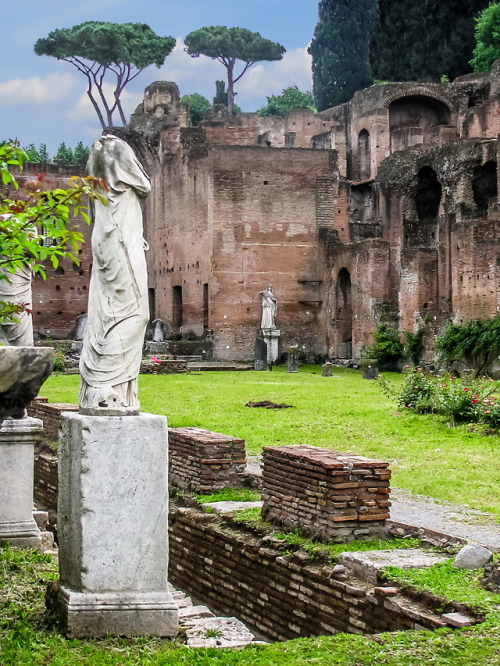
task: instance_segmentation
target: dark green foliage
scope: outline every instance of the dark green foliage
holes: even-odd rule
[[[72,166],[74,163],[74,159],[73,150],[69,147],[66,146],[65,142],[62,142],[59,147],[54,158],[54,163],[63,166]]]
[[[268,101],[266,105],[257,111],[258,116],[285,116],[290,110],[297,109],[306,109],[315,110],[314,103],[314,98],[310,92],[301,92],[297,86],[291,86],[282,90],[282,94],[277,96],[273,95],[267,98]]]
[[[404,369],[405,378],[402,387],[398,390],[383,377],[379,376],[378,381],[383,391],[397,402],[400,407],[405,408],[419,414],[434,413],[442,416],[453,425],[465,422],[469,424],[480,424],[497,432],[500,426],[500,407],[498,397],[496,393],[497,385],[493,380],[471,378],[467,373],[461,378],[455,376],[448,373],[442,374],[437,374],[431,371],[427,372],[419,367],[409,366]]]
[[[222,105],[227,106],[228,102],[228,97],[226,89],[226,82],[222,80],[218,80],[215,82],[216,86],[216,93],[213,99],[213,104],[214,106],[218,105]]]
[[[198,125],[203,119],[205,112],[211,108],[210,102],[203,96],[197,93],[194,93],[190,95],[185,95],[181,98],[181,102],[185,104],[189,107],[190,117],[192,125]]]
[[[422,355],[424,348],[424,340],[425,326],[419,326],[417,332],[405,332],[405,339],[404,356],[406,360],[416,365],[421,362]]]
[[[120,97],[126,85],[138,75],[143,69],[152,64],[160,67],[175,45],[175,39],[171,37],[159,37],[146,24],[136,23],[115,23],[90,21],[65,29],[58,29],[49,33],[48,37],[39,39],[34,46],[36,55],[48,55],[70,63],[86,76],[88,84],[87,93],[103,127],[113,127],[113,113],[118,110],[121,121],[126,124]],[[108,100],[104,92],[105,78],[108,74],[112,77],[114,87],[112,99]]]
[[[490,319],[485,320],[477,319],[472,320],[462,325],[457,325],[449,322],[440,336],[436,339],[435,348],[438,353],[441,363],[448,366],[455,361],[462,361],[478,375],[486,374],[489,368],[500,353],[500,316],[498,315]]]
[[[374,335],[374,344],[364,350],[363,357],[377,360],[379,369],[389,371],[398,369],[398,365],[402,360],[404,352],[404,347],[401,342],[399,332],[385,323],[380,323]]]
[[[370,51],[370,58],[374,75],[377,79],[395,81],[429,80],[439,82],[443,76],[452,79],[460,75],[470,72],[469,61],[471,57],[474,44],[474,16],[489,4],[488,0],[400,0],[380,0],[380,23],[374,31]]]
[[[319,4],[319,19],[312,42],[308,50],[313,59],[313,91],[318,111],[346,102],[351,99],[355,92],[372,84],[373,80],[369,58],[369,45],[372,32],[378,20],[378,0],[322,0]]]
[[[193,31],[185,37],[186,51],[194,58],[203,55],[219,61],[227,70],[227,105],[231,114],[234,110],[234,84],[238,82],[251,65],[259,61],[266,61],[281,60],[286,49],[281,45],[264,38],[258,33],[239,27],[229,28],[225,26],[209,26]],[[241,72],[236,77],[234,70],[236,60],[240,60],[245,63]]]
[[[500,58],[500,3],[495,3],[490,5],[476,18],[475,27],[475,36],[476,44],[473,53],[473,57],[470,63],[474,71],[478,72],[489,71],[495,59]]]
[[[86,166],[89,156],[90,152],[90,148],[84,146],[80,140],[76,146],[73,152],[74,166]]]
[[[53,160],[51,159],[47,150],[46,144],[42,143],[38,149],[32,143],[23,149],[27,156],[26,162],[48,164],[54,163],[63,166],[78,166],[85,167],[91,150],[80,141],[76,146],[74,150],[63,142],[59,146]]]

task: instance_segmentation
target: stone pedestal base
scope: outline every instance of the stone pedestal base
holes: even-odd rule
[[[177,606],[170,593],[134,593],[128,592],[95,594],[87,592],[76,592],[61,586],[52,588],[52,594],[47,595],[49,600],[53,595],[52,610],[58,616],[68,638],[102,637],[111,634],[122,636],[176,636],[178,632],[178,613]]]
[[[91,416],[69,413],[63,416],[60,433],[58,521],[60,584],[55,594],[49,591],[47,598],[52,612],[58,615],[67,636],[83,638],[103,636],[108,633],[129,636],[149,635],[176,636],[178,626],[177,606],[167,588],[168,542],[167,430],[165,417],[145,414],[134,416]]]
[[[41,537],[39,529],[33,517],[34,444],[41,434],[42,430],[42,420],[26,417],[22,419],[6,419],[0,425],[0,541],[8,541],[12,546],[41,548]]]
[[[267,345],[267,363],[269,364],[274,363],[278,359],[279,353],[279,338],[281,333],[279,329],[262,329],[262,337]]]

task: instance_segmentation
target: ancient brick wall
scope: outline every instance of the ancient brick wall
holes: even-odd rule
[[[88,289],[92,259],[90,243],[91,227],[80,220],[75,222],[84,237],[85,241],[78,252],[79,266],[68,260],[62,261],[57,269],[53,269],[49,262],[46,268],[47,279],[43,280],[39,275],[35,277],[33,285],[33,322],[35,333],[40,333],[46,337],[62,338],[67,336],[73,328],[77,317],[87,311]],[[21,186],[28,180],[35,178],[41,173],[45,175],[44,187],[49,188],[61,187],[65,189],[69,188],[69,178],[76,175],[82,175],[82,167],[62,167],[50,164],[26,164],[19,180]]]
[[[209,494],[217,490],[240,486],[246,463],[245,444],[244,440],[232,437],[198,428],[187,427],[187,428],[168,428],[169,448],[169,483],[180,488],[188,488],[195,492]]]
[[[381,538],[385,522],[389,517],[389,481],[391,473],[387,462],[339,453],[317,447],[298,446],[264,447],[262,484],[264,501],[262,515],[265,520],[289,528],[298,528],[302,531],[320,539],[344,543],[358,539]]]
[[[53,442],[57,442],[61,419],[64,412],[78,412],[78,406],[68,403],[49,403],[47,398],[42,397],[38,397],[28,406],[27,411],[30,417],[41,419],[43,422],[43,436]]]
[[[373,586],[356,579],[348,581],[337,579],[332,571],[333,567],[315,564],[304,553],[285,555],[270,538],[262,538],[230,529],[216,516],[183,509],[176,509],[170,513],[170,534],[169,581],[198,599],[203,599],[209,607],[224,614],[235,615],[251,627],[273,640],[288,640],[303,636],[326,635],[341,632],[358,633],[375,633],[387,631],[442,627],[445,623],[427,609],[399,597],[390,599],[378,595]]]

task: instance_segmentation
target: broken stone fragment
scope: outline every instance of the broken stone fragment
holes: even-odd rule
[[[40,387],[50,375],[53,369],[54,353],[52,348],[44,347],[26,347],[0,346],[0,422],[8,418],[19,419],[25,417],[25,408],[38,394]]]
[[[462,548],[457,555],[453,563],[455,567],[463,569],[476,569],[484,567],[491,559],[493,555],[491,551],[484,547],[477,544],[468,544]]]

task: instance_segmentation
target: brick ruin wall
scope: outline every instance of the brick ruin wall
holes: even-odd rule
[[[198,428],[187,427],[187,428],[168,428],[169,464],[169,483],[180,488],[188,488],[194,492],[204,494],[208,494],[224,488],[241,486],[246,464],[245,442],[241,439],[232,437]]]
[[[450,317],[459,322],[494,315],[499,309],[498,226],[498,187],[490,191],[490,202],[479,204],[472,186],[479,170],[489,163],[497,165],[497,137],[500,131],[500,66],[497,62],[490,74],[459,77],[453,84],[388,84],[359,91],[349,103],[320,113],[294,112],[286,118],[259,118],[255,113],[229,118],[215,113],[197,128],[189,128],[175,84],[152,84],[128,131],[153,178],[153,193],[145,203],[145,236],[151,247],[148,257],[153,315],[167,320],[179,332],[200,334],[214,332],[215,358],[245,360],[253,357],[253,344],[260,320],[259,292],[270,282],[278,299],[277,325],[282,329],[281,349],[298,342],[303,350],[336,357],[359,356],[363,347],[371,342],[376,323],[389,311],[402,330],[415,330],[423,318],[430,323],[429,340]],[[89,242],[82,249],[80,268],[65,262],[58,271],[49,271],[47,282],[35,281],[34,326],[45,335],[57,337],[69,334],[77,315],[85,311],[91,260]],[[422,194],[421,169],[432,168],[442,193],[438,208],[428,219],[415,202]],[[47,168],[55,183],[64,184],[68,174],[55,166]],[[141,139],[141,121],[146,139]]]
[[[198,599],[203,599],[208,606],[221,613],[235,616],[271,640],[288,640],[304,636],[325,635],[345,632],[362,634],[389,631],[444,627],[446,623],[426,608],[401,597],[389,599],[379,595],[373,585],[357,580],[339,580],[333,572],[333,565],[325,566],[313,562],[303,553],[285,555],[272,539],[238,531],[223,523],[219,517],[186,509],[175,509],[170,512],[169,525],[170,534],[169,579],[173,584]]]
[[[390,517],[389,482],[391,474],[387,462],[337,452],[312,446],[295,446],[263,447],[263,506],[262,513],[264,520],[290,529],[297,528],[318,539],[343,543],[360,539],[383,538],[385,522]]]

